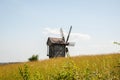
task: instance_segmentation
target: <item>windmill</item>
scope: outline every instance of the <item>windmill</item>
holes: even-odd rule
[[[60,57],[65,57],[66,54],[69,54],[69,51],[67,46],[73,46],[76,44],[72,42],[68,42],[72,28],[72,26],[71,26],[67,37],[65,41],[65,39],[64,34],[62,28],[60,28],[60,30],[61,38],[58,38],[48,37],[47,44],[47,56],[49,56],[49,58]]]

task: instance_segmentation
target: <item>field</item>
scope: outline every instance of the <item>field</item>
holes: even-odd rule
[[[0,80],[120,80],[120,54],[118,53],[115,53],[111,54],[104,55],[86,56],[81,56],[65,58],[57,58],[40,61],[33,62],[29,62],[14,64],[1,65],[0,68]]]

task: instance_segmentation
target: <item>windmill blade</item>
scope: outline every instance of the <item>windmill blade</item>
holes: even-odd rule
[[[69,57],[70,57],[69,51],[67,46],[66,48],[66,56]]]
[[[72,27],[71,25],[67,38],[66,43],[68,42],[71,31]]]
[[[49,56],[49,46],[47,46],[47,56]]]
[[[60,28],[61,38],[62,36],[63,41],[65,41],[65,40],[62,28]]]
[[[68,46],[75,46],[75,42],[70,42],[69,41]]]

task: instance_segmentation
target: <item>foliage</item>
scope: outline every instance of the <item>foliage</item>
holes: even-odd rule
[[[32,73],[31,71],[30,73],[30,67],[26,64],[22,67],[24,68],[20,67],[19,68],[19,73],[23,79],[24,80],[44,80],[43,77],[39,71],[36,71]]]
[[[120,42],[114,42],[112,43],[120,46]],[[118,51],[119,53],[120,51],[120,50]]]
[[[33,56],[28,59],[30,61],[37,61],[38,59],[38,55],[32,55]]]
[[[30,73],[28,67],[28,65],[24,65],[24,66],[23,70],[20,66],[19,68],[19,72],[21,76],[23,79],[24,80],[29,80],[30,78]]]
[[[87,64],[86,68],[82,70],[79,70],[81,69],[77,66],[76,65],[74,61],[70,60],[66,62],[65,63],[62,68],[59,72],[56,73],[58,74],[53,74],[50,80],[119,80],[120,78],[120,74],[119,73],[120,71],[120,66],[116,66],[119,67],[119,69],[117,69],[113,66],[114,67],[110,70],[106,68],[106,65],[103,65],[105,69],[105,72],[99,71],[98,71],[97,67],[96,70],[91,71],[93,70],[89,69],[88,65],[90,64]]]
[[[115,44],[120,45],[120,43],[118,42],[112,42]]]
[[[53,80],[78,80],[79,78],[78,72],[79,74],[78,70],[79,72],[78,67],[77,68],[73,61],[68,61],[66,62],[65,62],[63,66],[62,65],[62,69],[56,74],[52,74],[54,75],[50,78]]]
[[[58,58],[41,61],[33,62],[29,62],[22,64],[24,63],[18,64],[13,64],[0,66],[0,80],[119,80],[120,78],[120,54],[111,54],[109,55],[91,56],[74,57],[64,58]]]

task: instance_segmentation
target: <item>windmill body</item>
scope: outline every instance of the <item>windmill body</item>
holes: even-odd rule
[[[65,57],[65,47],[66,45],[62,39],[63,38],[55,38],[49,37],[47,41],[48,50],[48,54],[49,58],[58,57]]]
[[[68,48],[65,46],[69,46],[70,43],[68,42],[70,34],[72,27],[71,25],[67,38],[66,42],[64,36],[64,35],[61,27],[60,31],[61,35],[62,38],[58,38],[48,37],[47,44],[47,53],[48,51],[47,56],[49,56],[49,58],[60,57],[65,57],[66,53],[68,52]]]

